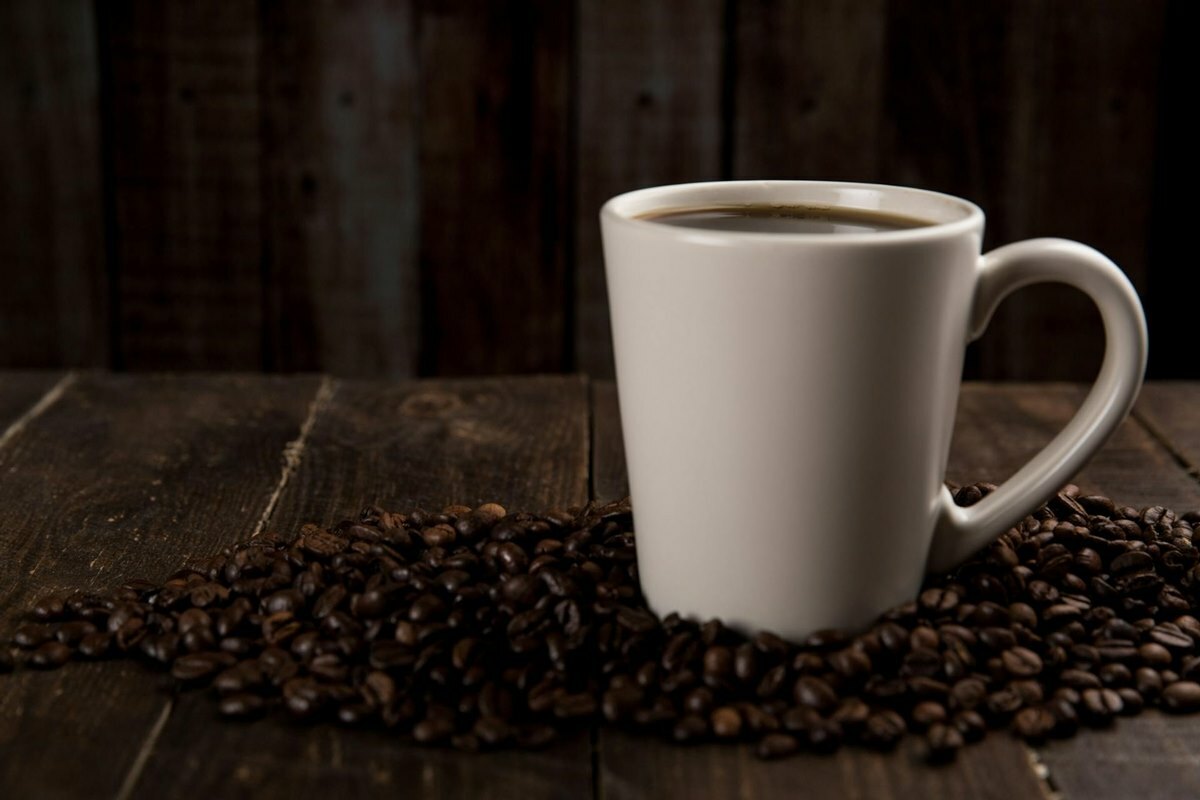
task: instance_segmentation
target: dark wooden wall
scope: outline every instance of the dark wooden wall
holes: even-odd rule
[[[855,179],[913,184],[965,195],[988,209],[990,245],[1041,234],[1080,238],[1111,254],[1135,281],[1149,309],[1154,375],[1198,377],[1185,213],[1174,197],[1196,170],[1181,122],[1193,96],[1185,39],[1196,26],[1190,0],[513,0],[211,0],[0,0],[0,365],[330,371],[344,376],[579,371],[605,377],[613,370],[596,211],[612,193],[660,182],[749,177]],[[991,378],[1090,378],[1098,363],[1101,336],[1095,311],[1069,290],[1026,290],[1004,306],[987,337],[969,353],[968,373]]]

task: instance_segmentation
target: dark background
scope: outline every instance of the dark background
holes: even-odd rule
[[[1126,270],[1142,294],[1151,325],[1151,376],[1200,378],[1192,313],[1194,199],[1187,194],[1196,163],[1183,121],[1194,101],[1195,4],[1186,0],[916,0],[482,2],[478,0],[179,1],[0,0],[0,366],[88,366],[130,369],[324,370],[357,377],[577,371],[610,376],[612,368],[596,211],[606,196],[663,182],[746,177],[853,179],[911,184],[964,195],[987,209],[989,246],[1036,235],[1072,236],[1101,248]],[[968,352],[968,376],[1090,379],[1098,364],[1102,337],[1096,313],[1069,289],[1027,289],[1006,303],[984,340]]]

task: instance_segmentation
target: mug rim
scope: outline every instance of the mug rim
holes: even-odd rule
[[[669,184],[643,188],[616,195],[605,202],[599,211],[602,222],[702,244],[731,245],[752,243],[771,244],[799,244],[832,246],[885,244],[947,238],[975,231],[982,234],[985,213],[976,204],[954,195],[907,186],[861,182],[806,180],[733,180]],[[789,190],[839,192],[866,204],[844,202],[820,203],[820,207],[904,213],[904,201],[945,212],[943,218],[931,220],[928,213],[914,215],[931,223],[917,227],[885,231],[818,233],[727,231],[666,225],[641,216],[656,211],[679,210],[701,206],[704,201],[687,197],[709,196],[708,205],[747,205],[772,201],[747,199],[722,201],[716,198],[722,192],[773,195]],[[868,203],[872,195],[877,200],[888,198],[902,207],[884,208]],[[780,203],[794,202],[798,204],[812,201],[775,199]]]

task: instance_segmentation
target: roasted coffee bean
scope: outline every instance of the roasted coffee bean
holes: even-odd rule
[[[877,748],[886,749],[893,747],[904,734],[907,728],[903,718],[895,711],[888,709],[882,709],[871,714],[867,721],[862,735],[862,739],[864,743]]]
[[[1041,706],[1026,707],[1018,712],[1013,720],[1013,726],[1016,733],[1023,738],[1032,742],[1041,742],[1053,731],[1056,725],[1056,719],[1053,713],[1046,708]]]
[[[563,695],[554,705],[554,714],[561,719],[576,719],[593,716],[597,709],[597,702],[595,697],[589,693]]]
[[[707,714],[712,710],[714,702],[714,692],[707,687],[702,686],[694,689],[689,692],[684,699],[684,709],[689,712],[703,715]]]
[[[757,696],[764,699],[774,697],[779,694],[784,685],[787,681],[787,669],[785,665],[781,664],[773,667],[765,673],[758,685],[756,692]]]
[[[181,656],[173,662],[171,669],[172,677],[182,681],[197,681],[214,675],[220,667],[216,659],[208,654],[191,654]]]
[[[915,705],[911,712],[911,718],[918,728],[925,729],[936,723],[944,722],[948,716],[945,707],[938,703],[931,701],[923,701]]]
[[[1200,709],[1200,683],[1189,681],[1177,681],[1167,686],[1162,690],[1160,704],[1165,709],[1172,712],[1190,712]]]
[[[713,711],[710,717],[710,724],[713,734],[719,738],[735,738],[741,733],[743,724],[741,715],[736,708],[729,706],[723,706]]]
[[[1198,554],[1191,540],[1200,515],[1178,517],[1164,508],[1130,510],[1070,487],[949,576],[933,576],[917,597],[887,612],[865,632],[818,631],[796,644],[764,631],[750,638],[716,620],[692,622],[675,613],[659,620],[646,606],[638,588],[631,514],[628,502],[531,514],[489,505],[397,514],[374,508],[328,530],[306,525],[293,543],[269,534],[230,548],[197,568],[180,570],[162,583],[130,582],[106,596],[77,592],[40,600],[13,639],[33,666],[51,668],[72,657],[135,656],[161,663],[183,684],[214,683],[222,715],[253,716],[279,704],[289,715],[392,728],[417,740],[469,750],[540,746],[602,714],[605,720],[691,741],[751,739],[762,757],[782,757],[802,747],[830,751],[846,740],[886,749],[909,730],[922,732],[920,748],[932,760],[945,759],[995,725],[1034,741],[1073,733],[1081,721],[1096,726],[1156,703],[1172,711],[1200,710],[1200,623],[1192,613]],[[977,484],[955,492],[962,502],[974,502],[995,488]],[[0,672],[13,658],[0,648]]]
[[[793,695],[798,704],[823,712],[831,711],[838,704],[838,699],[832,688],[822,679],[811,676],[801,676],[795,683]]]
[[[1101,689],[1087,689],[1082,692],[1080,710],[1082,718],[1090,724],[1100,726],[1110,723],[1113,717],[1121,713],[1123,709],[1123,703],[1119,695],[1114,690],[1107,688]]]
[[[738,680],[746,684],[752,684],[757,678],[759,672],[758,651],[751,642],[744,642],[735,650],[734,667],[734,672]],[[652,630],[657,627],[657,623],[651,615],[651,625],[645,632]]]
[[[689,743],[697,741],[707,736],[709,731],[708,723],[703,716],[693,714],[689,714],[680,718],[675,724],[672,731],[673,738],[679,743]]]
[[[220,713],[224,716],[232,718],[247,719],[260,715],[265,709],[265,702],[262,697],[256,694],[241,693],[224,696],[220,699],[218,706]]]
[[[953,726],[939,722],[932,725],[926,733],[924,743],[924,750],[925,758],[932,763],[939,763],[951,760],[955,757],[964,744],[962,733]]]
[[[635,685],[618,688],[611,688],[604,694],[601,704],[601,709],[604,716],[609,722],[619,722],[629,719],[640,705],[643,698],[643,691]],[[693,713],[705,713],[706,709],[690,708]]]
[[[956,708],[962,710],[971,710],[983,703],[987,695],[987,687],[981,679],[971,677],[963,679],[952,685],[950,698],[952,705]]]
[[[998,652],[1004,651],[1017,645],[1016,635],[1009,628],[991,627],[986,627],[979,632],[978,639],[983,645],[991,650]]]
[[[830,720],[837,723],[846,731],[858,731],[864,726],[871,713],[870,707],[859,698],[850,698],[843,701],[832,713],[829,717]]]
[[[499,747],[515,737],[516,732],[510,724],[501,718],[493,716],[483,716],[476,721],[473,732],[480,742],[490,747]]]
[[[27,662],[30,666],[40,669],[53,669],[61,666],[71,659],[71,648],[65,644],[57,641],[46,641],[37,646],[30,654]]]
[[[1075,669],[1069,669],[1062,672],[1058,678],[1063,685],[1078,689],[1100,688],[1101,684],[1100,678],[1095,674],[1081,670]]]
[[[1161,623],[1150,630],[1147,636],[1152,643],[1157,644],[1175,652],[1188,652],[1193,649],[1194,643],[1191,637],[1180,630],[1178,626],[1173,623]]]
[[[35,648],[54,638],[54,629],[48,625],[31,623],[19,626],[12,638],[12,642],[19,647],[27,649]]]
[[[1122,686],[1128,684],[1132,681],[1132,672],[1126,665],[1119,663],[1109,663],[1101,667],[1098,672],[1098,675],[1105,686],[1116,687]]]
[[[1010,688],[1006,688],[990,693],[983,704],[989,715],[998,720],[1006,719],[1022,707],[1023,701],[1019,693]]]
[[[31,615],[36,619],[43,621],[51,621],[59,619],[64,613],[66,605],[65,599],[62,596],[54,595],[44,597],[37,601],[31,609]]]
[[[0,674],[4,674],[12,672],[16,666],[16,662],[12,654],[7,646],[0,645]]]
[[[84,636],[97,632],[96,626],[86,620],[62,622],[53,635],[58,641],[73,647],[77,646]]]
[[[734,654],[725,646],[711,646],[704,652],[703,667],[706,683],[711,686],[720,686],[732,675],[734,668]]]
[[[1018,678],[1027,678],[1035,676],[1042,671],[1043,665],[1041,658],[1034,652],[1024,647],[1017,646],[1007,650],[1001,656],[1004,667],[1011,676]]]
[[[978,712],[971,710],[958,712],[953,719],[954,726],[962,734],[965,741],[970,742],[977,741],[983,737],[987,729],[986,721]]]
[[[784,733],[772,733],[765,736],[760,740],[755,749],[756,756],[763,759],[772,759],[785,757],[793,754],[799,750],[799,742],[794,736]]]
[[[800,732],[807,731],[822,719],[819,713],[809,707],[794,706],[785,711],[782,718],[783,729],[794,732]]]
[[[959,600],[959,594],[952,589],[942,588],[931,588],[922,592],[918,599],[920,606],[928,612],[935,614],[948,614],[957,607]]]
[[[419,744],[433,744],[446,741],[454,731],[454,725],[452,719],[437,715],[427,717],[416,724],[413,729],[413,737]]]

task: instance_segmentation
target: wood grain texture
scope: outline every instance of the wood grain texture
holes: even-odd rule
[[[889,5],[887,180],[950,192],[978,202],[988,214],[987,247],[1038,236],[1064,236],[1090,243],[1114,259],[1144,291],[1145,284],[1158,70],[1158,47],[1163,31],[1163,1],[1133,4],[1110,0],[1083,8],[1072,4],[1048,4],[1031,0],[941,4],[941,13],[931,14],[929,3],[900,0]],[[999,309],[973,360],[971,373],[996,378],[1091,380],[1099,364],[1104,341],[1098,315],[1081,293],[1062,287],[1042,286],[1023,291]]]
[[[736,52],[732,163],[734,178],[876,180],[879,174],[881,156],[880,141],[885,81],[884,41],[886,17],[884,0],[865,0],[849,3],[827,0],[799,3],[782,0],[761,0],[736,4]]]
[[[72,588],[101,590],[138,575],[161,580],[190,559],[214,553],[225,543],[249,535],[279,478],[283,448],[297,433],[314,389],[314,380],[234,377],[125,377],[80,375],[67,391],[0,451],[0,639],[7,640],[20,613],[41,595]],[[169,698],[155,689],[158,678],[133,662],[72,665],[56,673],[21,672],[0,678],[0,797],[114,797],[168,706]]]
[[[851,798],[855,800],[904,800],[908,798],[928,798],[974,800],[1049,800],[1018,741],[1004,734],[990,736],[979,744],[964,749],[955,764],[933,768],[921,762],[911,736],[893,753],[883,754],[847,747],[832,756],[802,754],[777,762],[760,762],[748,746],[706,745],[687,747],[649,740],[626,733],[604,731],[599,744],[600,796],[604,800],[631,800],[645,798],[707,797],[781,798],[801,796],[808,798]]]
[[[705,746],[686,748],[619,731],[601,729],[598,742],[599,796],[608,800],[679,797],[789,797],[801,790],[806,798],[901,798],[920,797],[953,798],[1043,798],[1045,791],[1032,769],[1024,746],[1004,734],[990,735],[983,743],[965,749],[953,765],[933,769],[920,762],[915,753],[916,742],[911,736],[896,754],[881,754],[848,747],[831,757],[804,754],[777,762],[758,761],[747,746]],[[626,485],[616,395],[611,383],[599,382],[593,394],[593,496],[602,499],[623,495]]]
[[[1188,382],[1155,382],[1144,386],[1134,412],[1140,421],[1171,449],[1194,478],[1200,479],[1200,384]]]
[[[599,208],[606,199],[622,192],[651,185],[721,178],[722,124],[721,114],[724,62],[725,0],[673,0],[659,3],[619,0],[598,3],[579,0],[576,6],[576,81],[575,202],[574,367],[596,378],[613,376],[612,347],[598,217]]]
[[[271,2],[262,4],[261,106],[266,269],[268,357],[271,368],[287,371],[323,369],[336,375],[369,377],[414,376],[417,367],[419,326],[418,233],[419,222],[417,21],[413,0],[364,0],[349,3],[326,0],[319,2]]]
[[[4,436],[9,426],[26,414],[63,378],[63,373],[54,371],[15,371],[7,370],[0,373],[0,437]]]
[[[559,371],[564,365],[567,346],[567,227],[569,223],[568,158],[570,4],[553,0],[527,0],[503,4],[452,0],[421,4],[421,153],[422,373],[448,374]]]
[[[586,386],[581,379],[566,377],[402,383],[343,382],[320,409],[300,457],[300,466],[282,494],[269,528],[291,535],[303,521],[331,523],[373,502],[390,509],[439,508],[451,502],[499,501],[510,509],[582,504],[587,498],[588,443]],[[339,797],[579,798],[591,794],[591,747],[586,733],[542,751],[472,756],[407,746],[380,732],[292,726],[274,719],[247,726],[210,725],[215,712],[211,698],[188,694],[181,696],[131,796],[150,798],[232,797],[285,798],[315,794]]]
[[[261,234],[258,39],[257,4],[252,0],[233,0],[217,4],[161,3],[156,0],[123,0],[97,4],[107,71],[111,76],[108,143],[115,219],[115,238],[118,366],[141,369],[261,369],[263,365],[263,306]]]
[[[999,483],[1027,461],[1063,427],[1083,401],[1085,387],[1074,384],[966,384],[961,394],[947,477],[956,482],[986,480]],[[1135,506],[1164,505],[1183,511],[1200,507],[1200,485],[1195,482],[1135,418],[1127,419],[1108,442],[1074,480],[1085,492],[1106,494],[1123,504]]]
[[[592,498],[603,502],[623,498],[629,495],[629,486],[625,460],[625,453],[616,385],[613,380],[599,380],[591,382],[591,454]]]
[[[1073,739],[1055,742],[1041,749],[1041,760],[1049,770],[1051,780],[1065,800],[1179,800],[1200,796],[1200,755],[1196,751],[1195,743],[1200,735],[1200,721],[1194,716],[1168,716],[1156,711],[1148,711],[1135,718],[1123,719],[1112,729],[1097,731],[1090,730]]]
[[[109,344],[101,179],[99,73],[93,3],[86,0],[66,0],[54,3],[0,2],[0,262],[3,266],[3,288],[0,292],[0,366],[106,366]]]
[[[1174,718],[1152,713],[1132,720],[1121,720],[1111,732],[1084,731],[1077,738],[1052,743],[1038,750],[1054,785],[1066,799],[1117,800],[1124,798],[1178,798],[1195,796],[1200,789],[1200,760],[1193,746],[1200,724],[1195,718]],[[963,390],[951,462],[950,475],[960,480],[1002,479],[1012,472],[1066,423],[1082,398],[1083,387],[1068,385],[970,385]],[[1200,508],[1200,486],[1136,418],[1128,419],[1076,480],[1084,491],[1104,493],[1121,503],[1135,506],[1166,505],[1180,512]],[[1149,387],[1139,404],[1139,416],[1149,408],[1184,410],[1189,407],[1182,402],[1200,395]]]

